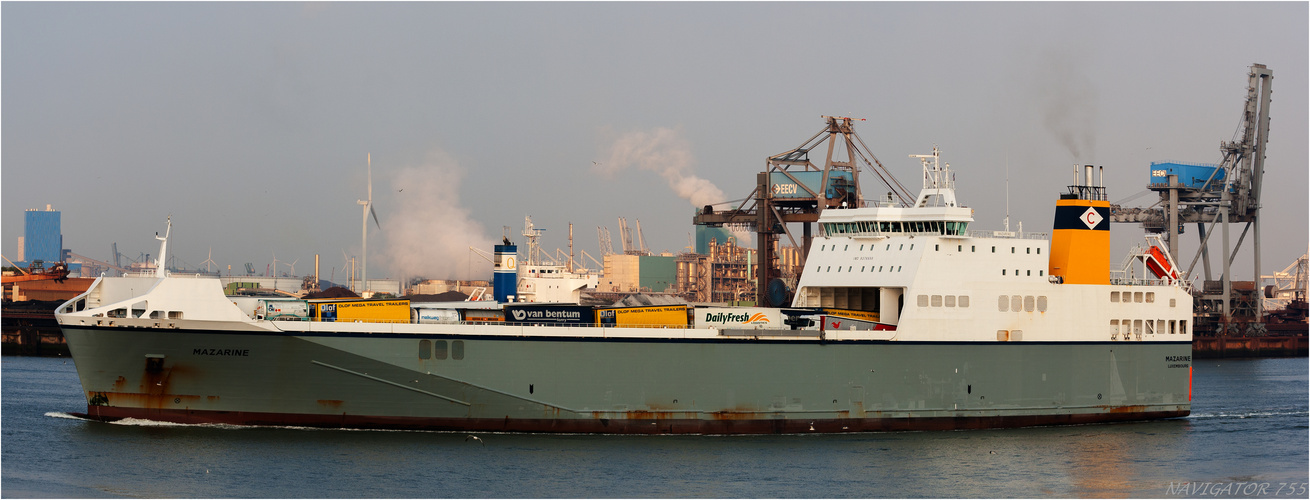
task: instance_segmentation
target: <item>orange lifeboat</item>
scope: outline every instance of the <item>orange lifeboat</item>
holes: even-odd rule
[[[1178,279],[1178,272],[1170,264],[1168,260],[1163,253],[1158,247],[1152,246],[1149,251],[1146,261],[1147,268],[1158,278]]]

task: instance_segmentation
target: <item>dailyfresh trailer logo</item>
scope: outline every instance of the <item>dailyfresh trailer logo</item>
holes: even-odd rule
[[[752,314],[743,312],[744,313],[706,313],[705,320],[707,323],[724,325],[732,323],[757,325],[771,323],[766,314],[762,313],[756,313]]]

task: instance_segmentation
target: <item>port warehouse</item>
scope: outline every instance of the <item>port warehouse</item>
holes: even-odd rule
[[[817,318],[830,317],[852,320],[851,328],[863,329],[878,321],[879,313],[835,308],[781,308],[672,305],[621,307],[599,307],[570,304],[467,302],[428,303],[399,299],[297,299],[293,298],[230,296],[230,300],[251,318],[285,321],[446,324],[461,323],[496,323],[538,325],[619,327],[637,327],[767,329],[819,326]]]

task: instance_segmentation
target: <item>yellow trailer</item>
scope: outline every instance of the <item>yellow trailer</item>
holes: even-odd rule
[[[334,322],[406,323],[411,322],[410,304],[409,300],[349,300],[329,299],[329,300],[311,300],[311,315],[313,321]]]
[[[620,308],[599,308],[595,310],[597,324],[604,326],[637,327],[686,327],[688,323],[688,305],[670,305],[668,306],[628,307]]]
[[[828,315],[873,322],[880,322],[880,312],[827,308],[823,309]]]

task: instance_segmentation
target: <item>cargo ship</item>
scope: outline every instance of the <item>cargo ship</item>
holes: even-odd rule
[[[1114,276],[1110,270],[1109,202],[1090,170],[1058,199],[1051,234],[970,230],[972,210],[956,203],[954,181],[935,153],[923,162],[925,187],[914,204],[873,203],[824,210],[790,309],[662,308],[634,312],[506,303],[495,318],[432,314],[425,321],[326,320],[324,315],[296,305],[288,317],[237,306],[214,280],[167,275],[162,266],[152,276],[104,277],[56,311],[87,399],[86,418],[108,421],[129,418],[172,422],[489,432],[667,434],[755,434],[989,428],[1143,420],[1187,416],[1191,398],[1191,294],[1177,275]],[[508,275],[507,258],[498,255],[496,272]],[[158,256],[166,256],[167,229]]]

